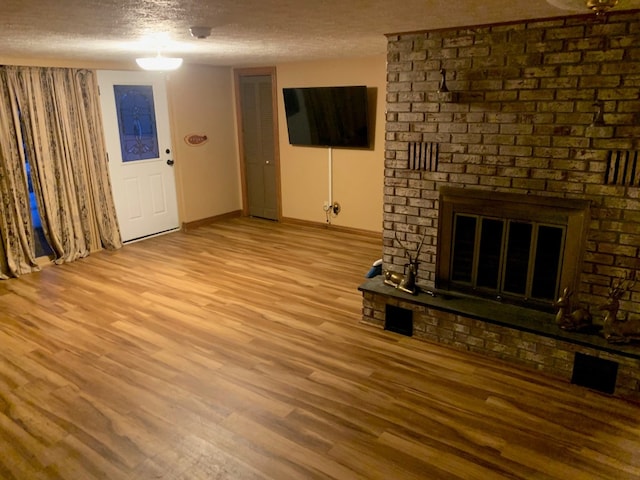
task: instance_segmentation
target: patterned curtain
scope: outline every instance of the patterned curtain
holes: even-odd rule
[[[95,72],[87,70],[7,66],[0,68],[6,76],[9,94],[15,96],[22,119],[24,143],[31,167],[33,191],[36,197],[45,235],[54,253],[55,263],[71,262],[101,248],[116,249],[122,245],[113,202],[106,158]],[[10,271],[16,277],[21,272]]]
[[[11,276],[16,276],[38,270],[35,258],[35,248],[32,225],[27,176],[20,125],[19,110],[17,106],[15,95],[9,87],[6,69],[0,69],[0,278],[5,279]]]

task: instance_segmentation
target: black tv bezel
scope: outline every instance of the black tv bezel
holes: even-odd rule
[[[365,150],[371,148],[372,142],[371,134],[372,134],[369,99],[369,88],[365,85],[332,85],[328,86],[300,87],[283,87],[283,100],[289,141],[290,145],[300,147],[332,148]],[[364,119],[361,123],[365,128],[364,142],[359,142],[345,141],[328,143],[309,141],[300,141],[299,138],[292,138],[292,117],[296,114],[291,112],[291,102],[288,102],[288,92],[317,90],[325,93],[342,89],[347,90],[360,91],[361,105],[363,105]],[[339,106],[335,111],[340,111]],[[357,98],[355,94],[351,98]]]

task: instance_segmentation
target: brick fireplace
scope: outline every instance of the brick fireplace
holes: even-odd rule
[[[612,280],[640,269],[640,23],[640,11],[613,13],[602,19],[591,15],[499,25],[388,35],[388,43],[383,262],[386,269],[401,272],[407,260],[404,247],[415,250],[424,236],[417,280],[423,290],[443,289],[439,260],[443,251],[441,230],[441,192],[450,188],[526,197],[542,208],[552,208],[554,201],[587,203],[589,213],[576,258],[573,302],[590,307],[598,323],[597,306],[605,303]],[[386,287],[365,292],[364,321],[379,326],[384,323],[385,305],[408,306],[418,320],[413,334],[467,349],[513,359],[554,374],[571,375],[576,351],[599,358],[614,358],[625,371],[618,390],[639,393],[640,346],[624,348],[622,358],[600,339],[585,343],[556,333],[537,312],[518,309],[516,326],[502,320],[511,314],[461,314],[449,305],[422,304],[409,294],[385,294]],[[624,295],[618,317],[640,321],[640,287]],[[535,325],[542,324],[543,336],[536,336]],[[526,316],[536,319],[527,327]]]

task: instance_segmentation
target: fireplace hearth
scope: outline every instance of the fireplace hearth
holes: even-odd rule
[[[572,332],[561,329],[555,324],[554,314],[458,293],[444,292],[409,294],[384,284],[379,276],[368,280],[358,288],[363,294],[363,313],[362,322],[368,325],[392,331],[400,324],[403,328],[398,333],[510,362],[567,380],[579,385],[635,401],[640,401],[640,346],[611,344],[598,333]],[[598,371],[589,373],[590,366],[596,366]],[[398,311],[404,320],[398,321]],[[411,332],[406,330],[410,324]]]

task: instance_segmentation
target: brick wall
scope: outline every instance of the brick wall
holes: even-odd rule
[[[588,200],[592,201],[591,222],[579,290],[574,299],[593,307],[605,302],[611,279],[640,266],[640,11],[609,14],[603,22],[590,15],[551,20],[395,35],[388,36],[388,65],[383,258],[386,267],[400,272],[406,260],[403,249],[394,240],[396,235],[408,245],[416,247],[421,234],[427,234],[420,258],[419,282],[428,287],[434,286],[438,216],[438,190],[442,185]],[[437,145],[438,163],[426,170],[409,169],[409,150],[415,143]],[[640,319],[640,284],[622,298],[619,318]],[[455,94],[452,100],[437,93],[443,67],[447,73],[447,87]],[[593,125],[597,112],[596,101],[601,102],[604,125]],[[635,162],[638,168],[621,176],[622,168]]]

